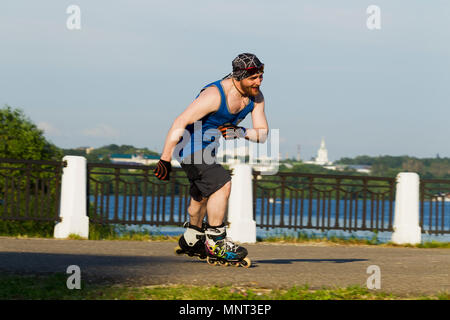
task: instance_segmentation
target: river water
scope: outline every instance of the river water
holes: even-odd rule
[[[257,227],[257,237],[264,238],[275,236],[296,236],[300,233],[312,237],[333,237],[346,238],[355,237],[361,239],[372,239],[376,236],[379,242],[388,242],[391,238],[392,232],[381,232],[375,233],[368,231],[347,232],[340,230],[332,230],[323,232],[313,229],[292,229],[276,227],[269,230]],[[265,223],[279,225],[282,218],[285,225],[300,225],[300,214],[301,202],[297,204],[297,214],[295,214],[295,201],[290,208],[290,200],[285,200],[285,208],[283,217],[281,213],[282,202],[278,198],[270,202],[270,216],[268,212],[266,201],[264,201],[265,212],[261,212],[262,205],[261,199],[257,199],[255,220],[257,224]],[[172,209],[170,197],[160,198],[158,215],[157,210],[157,200],[152,204],[152,197],[146,197],[145,221],[159,221],[169,222],[171,213],[173,212],[173,220],[177,223],[187,221],[185,202],[181,199],[175,199]],[[336,207],[339,202],[339,226],[349,225],[349,202],[347,202],[347,218],[344,222],[344,201],[329,200],[325,202],[325,211],[322,201],[313,200],[311,208],[312,214],[311,223],[312,227],[322,226],[323,221],[328,226],[328,212],[332,213],[329,218],[330,226],[334,226],[336,222]],[[131,218],[138,221],[142,221],[144,210],[144,197],[129,197],[119,196],[117,199],[118,219]],[[424,202],[424,230],[429,230],[429,215],[430,205],[434,208],[438,205],[439,214],[437,222],[440,227],[442,223],[441,213],[444,208],[444,230],[450,230],[450,202],[445,202],[442,208],[442,203]],[[148,231],[155,234],[172,235],[178,235],[184,232],[184,228],[171,226],[155,226],[145,225],[141,226],[129,225],[126,229]],[[114,218],[116,200],[114,195],[110,195],[97,199],[97,213],[102,209],[105,213],[108,206],[108,215],[110,219]],[[381,211],[383,205],[382,201],[374,203],[373,208],[374,217],[378,214],[378,224],[387,228],[389,224],[389,218],[388,214],[389,202],[384,202],[385,215],[382,222]],[[357,209],[353,200],[352,219],[352,226],[362,227],[363,221],[363,200],[357,200]],[[450,234],[437,236],[424,233],[422,235],[423,241],[450,241]],[[375,219],[372,226],[370,219],[372,208],[372,201],[366,201],[366,227],[376,229]],[[303,202],[303,227],[308,221],[308,200]],[[433,230],[436,223],[436,217],[432,216],[432,223]],[[95,200],[94,196],[90,196],[91,205],[94,205]],[[318,208],[320,208],[320,214],[318,220],[316,214]],[[164,216],[163,214],[163,200],[165,200]],[[291,218],[289,218],[289,211],[292,210]],[[322,220],[322,213],[325,212],[324,220]],[[391,208],[395,208],[394,202]],[[392,217],[392,224],[395,218]]]

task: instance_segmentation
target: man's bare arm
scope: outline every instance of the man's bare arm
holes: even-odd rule
[[[167,161],[171,161],[173,152],[183,133],[186,126],[193,123],[198,120],[199,120],[209,113],[217,111],[220,106],[220,94],[216,87],[208,87],[175,119],[167,135],[163,149],[161,159]]]
[[[246,136],[245,138],[251,141],[256,142],[263,143],[266,141],[268,132],[268,123],[265,115],[264,108],[264,98],[261,92],[260,95],[255,99],[255,103],[254,108],[252,112],[252,118],[253,128],[246,129]]]

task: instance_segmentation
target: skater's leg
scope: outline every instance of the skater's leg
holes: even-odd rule
[[[203,198],[201,201],[197,201],[193,198],[191,197],[190,205],[189,206],[187,210],[189,214],[190,218],[189,222],[191,223],[189,224],[196,226],[200,228],[202,227],[202,222],[206,213],[207,207],[207,198]]]
[[[210,196],[207,203],[208,221],[207,227],[205,231],[205,236],[207,251],[208,255],[214,259],[218,257],[224,262],[232,261],[236,262],[240,262],[246,257],[248,253],[246,249],[236,244],[227,236],[226,227],[224,223],[224,219],[231,190],[231,181],[229,181],[221,188]]]
[[[177,254],[181,254],[185,253],[191,256],[198,256],[203,259],[206,257],[206,253],[204,243],[204,236],[203,219],[206,213],[206,207],[207,199],[205,198],[200,201],[197,201],[192,197],[190,204],[188,208],[188,212],[190,217],[189,223],[185,224],[186,230],[183,235],[178,239],[179,247],[175,249]]]
[[[230,195],[231,189],[231,180],[223,186],[218,190],[209,196],[206,207],[208,214],[208,224],[211,226],[220,226],[224,221],[225,214],[227,209],[228,201]]]

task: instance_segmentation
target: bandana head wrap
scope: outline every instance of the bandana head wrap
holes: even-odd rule
[[[248,53],[242,53],[237,56],[232,62],[233,71],[223,79],[232,77],[239,81],[246,78],[258,73],[264,72],[264,65],[254,54]]]

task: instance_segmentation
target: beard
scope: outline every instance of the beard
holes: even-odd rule
[[[240,85],[243,91],[247,96],[256,97],[259,93],[259,86],[248,86],[248,87]]]

